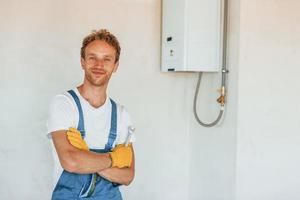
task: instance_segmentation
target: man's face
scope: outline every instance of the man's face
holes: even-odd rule
[[[107,84],[112,74],[112,73],[116,71],[118,67],[118,62],[115,63],[116,55],[116,50],[110,45],[107,42],[99,40],[96,40],[87,45],[87,46],[85,50],[85,58],[81,58],[81,65],[85,72],[85,79],[91,84],[95,86],[103,86]]]

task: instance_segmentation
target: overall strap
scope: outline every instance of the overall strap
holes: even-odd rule
[[[101,151],[106,152],[110,151],[112,148],[112,147],[117,135],[117,107],[115,102],[111,99],[110,99],[112,107],[111,114],[111,124],[110,131],[107,144],[105,145],[105,149],[101,149]],[[86,183],[82,188],[79,195],[80,198],[87,198],[92,196],[94,192],[96,187],[96,183],[98,178],[98,174],[96,173],[92,173],[94,174],[90,174]]]
[[[112,105],[111,118],[111,124],[110,131],[107,144],[105,146],[105,150],[109,151],[113,148],[112,147],[117,135],[117,107],[115,102],[111,99],[110,100]]]
[[[83,138],[85,137],[84,119],[83,115],[83,111],[81,106],[80,101],[78,97],[74,91],[73,90],[69,90],[68,92],[73,98],[77,106],[77,107],[79,114],[79,119],[78,123],[77,130],[79,130]]]

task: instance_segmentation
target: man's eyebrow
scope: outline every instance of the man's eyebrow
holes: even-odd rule
[[[109,58],[113,58],[115,56],[111,55],[106,55],[103,57]]]
[[[97,54],[92,53],[88,53],[87,56],[95,56]]]

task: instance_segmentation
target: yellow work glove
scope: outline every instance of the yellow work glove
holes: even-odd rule
[[[130,166],[132,162],[132,150],[131,145],[128,145],[127,147],[123,144],[119,144],[121,145],[117,145],[110,154],[112,162],[112,167],[116,167],[121,168],[126,167],[130,167]]]
[[[81,134],[78,130],[74,128],[70,128],[67,132],[67,138],[68,140],[71,144],[72,145],[77,148],[81,150],[89,150],[89,149],[86,143],[81,136]]]

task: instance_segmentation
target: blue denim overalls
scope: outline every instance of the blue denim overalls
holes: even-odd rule
[[[61,175],[55,188],[52,195],[52,200],[116,200],[122,200],[121,194],[119,190],[118,184],[115,184],[96,174],[81,174],[71,173],[64,170]],[[112,105],[111,120],[111,124],[110,131],[107,144],[105,145],[105,149],[90,149],[90,151],[101,153],[105,153],[111,151],[114,142],[116,138],[117,132],[117,112],[116,103],[110,99]],[[69,92],[73,98],[77,106],[79,114],[79,120],[77,129],[80,131],[83,138],[85,137],[84,121],[82,108],[78,97],[74,91],[70,90]]]

